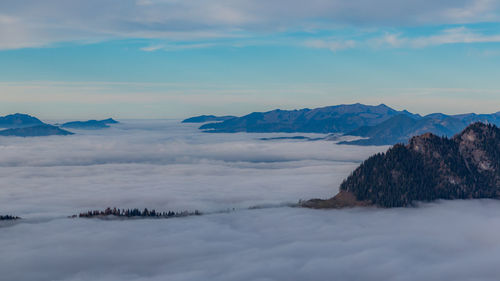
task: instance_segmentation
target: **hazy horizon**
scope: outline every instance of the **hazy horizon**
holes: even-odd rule
[[[33,116],[45,121],[54,122],[71,121],[79,119],[84,120],[97,119],[95,120],[110,118],[125,120],[182,120],[191,117],[203,115],[210,115],[223,116],[227,115],[242,116],[255,112],[264,112],[277,109],[286,110],[293,110],[310,109],[333,106],[340,105],[348,105],[357,104],[356,102],[351,104],[336,104],[314,107],[286,108],[271,108],[267,110],[259,111],[245,112],[241,114],[232,114],[221,112],[222,113],[206,112],[200,112],[196,114],[172,117],[133,117],[118,115],[105,114],[93,115],[77,114],[60,117],[54,117],[51,115],[46,116],[43,114],[38,115],[31,112],[14,111],[6,112],[0,112],[0,116],[2,116],[19,113]],[[452,113],[437,111],[425,113],[415,112],[409,111],[409,112],[423,116],[435,113],[441,113],[449,115],[456,115],[472,113],[479,114],[492,114],[500,112],[500,105],[498,111],[486,112],[474,112],[470,111],[466,112],[454,112]],[[387,106],[398,111],[407,110],[406,108],[393,107],[389,105],[385,104]],[[378,104],[363,104],[366,105],[373,106],[382,105],[382,103]]]

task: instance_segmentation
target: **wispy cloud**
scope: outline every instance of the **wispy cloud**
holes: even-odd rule
[[[166,46],[160,45],[151,45],[153,46],[149,46],[140,48],[142,51],[151,52],[163,49]]]
[[[498,12],[491,8],[498,5],[497,0],[478,0],[470,2],[463,6],[451,7],[447,9],[442,12],[443,17],[460,22],[470,21],[478,18],[478,17],[482,18],[482,21],[493,21],[498,20]]]
[[[351,1],[345,0],[313,0],[305,7],[302,1],[265,0],[219,0],[209,1],[199,0],[187,1],[165,0],[77,0],[73,1],[51,0],[43,2],[34,0],[20,1],[7,0],[0,3],[0,49],[10,49],[51,45],[58,42],[86,42],[130,38],[158,39],[172,41],[192,40],[194,44],[205,43],[207,38],[232,38],[236,35],[243,34],[254,36],[261,34],[278,34],[291,31],[306,31],[318,21],[323,26],[337,26],[374,27],[381,26],[398,27],[412,25],[460,24],[499,20],[500,2],[491,0],[447,0],[443,1],[417,0],[400,1],[388,0],[378,1],[376,5],[370,0]],[[331,41],[328,48],[337,49],[344,46]]]
[[[161,50],[166,51],[168,51],[184,50],[193,49],[209,48],[215,46],[217,45],[214,43],[191,43],[189,44],[173,44],[157,45],[153,45],[141,48],[139,48],[143,51],[150,52]]]
[[[495,43],[500,42],[500,34],[483,34],[462,26],[456,28],[446,29],[439,33],[434,35],[415,37],[406,37],[400,33],[396,34],[387,33],[384,36],[373,41],[374,42],[379,45],[385,45],[398,48],[403,47],[419,48],[449,44],[461,44],[484,43]]]
[[[354,48],[368,48],[375,49],[387,47],[392,48],[422,48],[434,46],[454,44],[500,43],[500,33],[490,32],[486,33],[482,30],[478,30],[462,26],[452,28],[448,28],[422,36],[414,36],[410,33],[404,33],[403,31],[395,32],[387,32],[376,30],[365,31],[364,34],[353,39],[310,39],[305,41],[302,45],[309,48],[328,49],[332,51],[337,51]],[[384,35],[379,35],[381,31]]]
[[[318,39],[314,39],[316,40],[310,40],[305,42],[304,44],[306,47],[324,49],[328,49],[334,52],[336,51],[353,48],[356,46],[356,42],[354,40],[338,41],[336,40],[330,41]]]

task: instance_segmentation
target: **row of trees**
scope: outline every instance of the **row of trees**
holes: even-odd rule
[[[3,215],[5,216],[0,215],[0,221],[7,220],[15,220],[20,219],[20,217],[8,215]]]
[[[126,218],[135,217],[163,218],[178,217],[182,217],[198,215],[202,215],[202,213],[197,210],[193,211],[188,211],[176,212],[172,211],[162,212],[157,212],[155,209],[149,210],[146,208],[142,211],[136,208],[132,209],[128,209],[110,208],[109,207],[104,210],[93,210],[82,213],[75,215],[69,217],[74,218],[78,217],[82,218],[103,217],[107,216],[126,217]],[[0,221],[16,220],[21,219],[20,217],[11,215],[0,215]]]
[[[155,209],[149,210],[146,208],[142,211],[136,208],[134,209],[127,209],[111,208],[109,207],[104,210],[93,210],[78,214],[78,217],[83,218],[102,217],[106,216],[129,217],[156,217],[161,218],[176,217],[180,217],[196,215],[202,215],[197,209],[193,212],[188,211],[176,212],[171,211],[163,212],[157,212]],[[76,215],[71,217],[77,217]]]

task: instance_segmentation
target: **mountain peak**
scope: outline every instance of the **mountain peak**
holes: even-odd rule
[[[101,122],[105,123],[106,124],[118,124],[119,122],[112,118],[109,118],[101,120]]]
[[[476,134],[484,134],[482,135],[497,133],[499,129],[495,125],[482,122],[474,122],[466,127],[465,129],[456,136],[454,137],[458,137],[462,138],[464,134],[465,135]]]
[[[37,118],[27,114],[20,113],[17,113],[13,114],[7,115],[3,117],[0,117],[0,128],[16,128],[25,127],[44,124],[44,123]]]

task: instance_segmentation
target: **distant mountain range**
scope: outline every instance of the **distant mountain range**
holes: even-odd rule
[[[408,116],[400,115],[394,117],[377,125],[369,127],[361,127],[345,134],[350,135],[368,138],[347,142],[340,142],[340,144],[367,145],[390,145],[398,143],[406,143],[411,137],[425,133],[432,133],[439,136],[451,137],[462,130],[468,125],[474,122],[480,122],[500,125],[500,113],[490,114],[483,114],[479,115],[475,114],[447,115],[439,113],[440,114],[432,114],[418,118],[409,118]]]
[[[405,111],[397,111],[385,105],[371,106],[361,104],[331,106],[313,109],[289,110],[281,110],[279,109],[267,112],[256,112],[240,117],[234,118],[218,123],[211,123],[202,125],[199,129],[209,132],[222,132],[226,133],[241,132],[286,132],[323,133],[332,133],[347,132],[358,128],[362,126],[372,126],[380,123],[394,116],[402,114],[411,116],[415,115]]]
[[[58,126],[47,124],[35,117],[25,114],[16,113],[16,114],[7,115],[3,117],[0,117],[0,128],[7,128],[0,131],[0,136],[36,137],[42,136],[61,135],[72,135],[73,133],[63,129]],[[80,129],[100,129],[109,127],[108,124],[114,124],[119,122],[111,118],[98,121],[94,120],[84,121],[79,121],[64,123],[61,127]]]
[[[0,131],[0,136],[8,136],[29,137],[38,137],[42,136],[61,135],[72,135],[73,133],[52,125],[46,124],[38,125],[29,127],[13,128],[7,129]]]
[[[183,120],[182,123],[198,123],[213,122],[217,122],[224,121],[230,119],[235,118],[235,116],[224,116],[206,115],[200,115],[202,116],[197,116],[189,118]]]
[[[119,123],[119,122],[111,118],[107,118],[109,119],[99,120],[78,121],[76,121],[68,122],[61,125],[61,127],[65,128],[80,129],[99,129],[110,128],[109,124],[114,124]]]
[[[488,198],[500,199],[500,129],[493,125],[479,122],[468,126],[465,130],[450,139],[441,137],[428,133],[411,138],[407,145],[397,144],[384,153],[376,154],[365,161],[340,185],[340,191],[335,197],[325,200],[317,199],[301,202],[301,206],[313,208],[337,208],[359,206],[402,207],[411,205],[416,201],[430,201],[438,199],[455,199]]]
[[[473,114],[447,115],[440,113],[431,114],[426,116],[411,113],[405,110],[397,111],[383,104],[376,106],[358,104],[332,106],[314,109],[288,110],[275,110],[267,112],[256,112],[240,117],[231,118],[221,122],[204,124],[199,128],[205,132],[222,133],[247,132],[256,133],[284,132],[289,133],[340,133],[364,138],[359,140],[339,142],[343,144],[364,145],[391,145],[397,143],[405,143],[412,137],[427,132],[431,132],[437,135],[450,137],[457,133],[471,123],[480,121],[493,124],[500,125],[500,112],[489,114]]]

